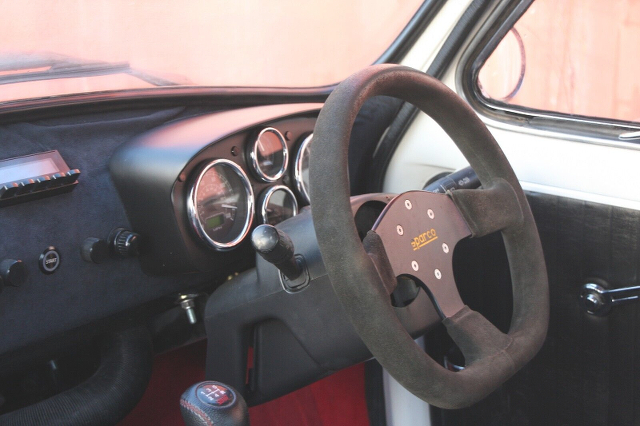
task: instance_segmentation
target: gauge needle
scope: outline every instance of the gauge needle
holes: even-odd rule
[[[233,209],[237,209],[237,206],[232,205],[228,204],[221,204],[221,207],[226,208]]]

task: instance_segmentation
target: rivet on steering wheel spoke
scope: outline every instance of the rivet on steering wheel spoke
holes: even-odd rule
[[[439,269],[435,269],[434,274],[435,276],[438,280],[442,278],[442,275],[440,270]]]
[[[412,204],[411,201],[407,199],[404,204],[405,204],[405,207],[409,210],[413,209],[412,208]]]
[[[435,215],[432,209],[428,209],[427,212],[427,214],[430,219],[434,219]]]
[[[444,253],[449,253],[449,246],[445,243],[444,244],[443,242],[442,247]]]
[[[415,260],[411,262],[411,265],[414,271],[418,271],[419,267],[418,263]]]
[[[401,225],[397,225],[397,231],[398,235],[402,236],[404,233],[403,227]]]

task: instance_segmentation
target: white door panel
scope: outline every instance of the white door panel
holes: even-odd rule
[[[429,179],[443,172],[452,171],[466,166],[469,164],[449,137],[436,122],[424,113],[420,113],[407,130],[390,163],[384,180],[384,192],[396,193],[423,188]]]
[[[551,194],[640,210],[640,146],[629,143],[611,143],[607,141],[549,132],[543,132],[496,122],[482,117],[505,153],[525,189]],[[454,170],[466,165],[459,151],[449,138],[430,118],[421,113],[406,132],[391,162],[385,178],[384,191],[395,192],[420,188],[432,177],[441,171]],[[454,72],[450,70],[443,81],[455,90]]]

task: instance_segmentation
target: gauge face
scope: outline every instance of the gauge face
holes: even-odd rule
[[[267,224],[274,225],[296,215],[298,211],[298,205],[295,197],[292,191],[287,186],[279,185],[266,189],[261,198],[261,212],[263,223]]]
[[[313,133],[305,138],[301,144],[297,154],[294,175],[297,190],[301,197],[308,203],[310,202],[309,191],[309,163]]]
[[[196,232],[207,244],[218,250],[227,250],[239,244],[247,234],[252,223],[254,211],[254,198],[252,189],[244,172],[239,166],[228,160],[219,159],[213,161],[204,167],[198,176],[191,189],[187,204],[189,217]]]
[[[286,169],[288,160],[288,151],[285,139],[281,133],[276,129],[272,128],[264,128],[258,135],[250,149],[249,154],[253,168],[258,177],[264,181],[268,182],[272,182],[280,178],[284,173]]]

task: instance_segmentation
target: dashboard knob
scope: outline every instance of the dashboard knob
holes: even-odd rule
[[[253,232],[251,238],[253,246],[260,256],[261,256],[268,262],[274,264],[289,280],[294,280],[300,276],[303,269],[297,260],[294,254],[294,245],[290,238],[287,234],[271,225],[264,224],[257,227]]]
[[[4,259],[0,264],[0,276],[4,284],[5,285],[14,286],[18,286],[22,284],[26,281],[27,273],[27,269],[25,265],[21,260],[9,259]]]
[[[139,249],[140,235],[134,232],[121,228],[116,228],[111,233],[109,239],[110,245],[112,250],[117,257],[125,258],[128,257],[134,257],[139,255]]]
[[[107,259],[109,255],[109,247],[107,242],[103,239],[88,237],[83,243],[81,249],[81,253],[82,257],[85,261],[98,264],[101,263]]]

